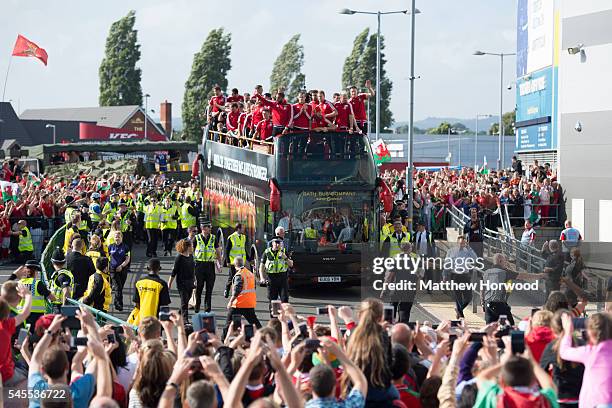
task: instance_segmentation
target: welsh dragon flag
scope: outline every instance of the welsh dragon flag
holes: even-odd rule
[[[479,173],[485,175],[489,174],[489,169],[487,167],[487,161],[486,156],[484,156],[483,165],[484,166],[480,169]]]
[[[391,160],[391,156],[385,144],[382,139],[380,139],[372,143],[372,147],[374,158],[376,165],[381,165],[381,164]]]
[[[19,188],[18,184],[2,181],[0,181],[0,188],[2,195],[2,201],[5,202],[12,200],[12,201],[17,202],[18,200]]]

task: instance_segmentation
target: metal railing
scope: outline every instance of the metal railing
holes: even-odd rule
[[[258,151],[269,154],[273,154],[274,148],[274,143],[268,141],[252,138],[231,133],[224,133],[222,132],[209,130],[206,134],[206,139],[213,141],[245,148]]]
[[[539,220],[542,222],[548,222],[552,221],[557,222],[559,221],[559,213],[561,208],[561,204],[557,203],[545,205],[541,204],[531,204],[532,212],[539,212]],[[524,216],[524,209],[525,205],[508,204],[502,204],[503,214],[507,219],[510,226],[520,227],[525,219]],[[511,209],[520,207],[521,213],[520,215],[513,216],[509,215],[513,212]],[[546,215],[542,215],[542,209],[547,208]]]
[[[56,247],[58,246],[62,247],[64,242],[65,230],[65,224],[57,230],[49,240],[48,244],[41,254],[41,265],[42,271],[41,276],[44,283],[49,287],[50,285],[51,273],[53,269],[51,262],[51,258]],[[71,304],[78,306],[86,307],[93,315],[100,324],[111,323],[117,325],[130,325],[135,331],[137,328],[118,318],[90,306],[86,305],[76,299],[67,298],[66,301]]]

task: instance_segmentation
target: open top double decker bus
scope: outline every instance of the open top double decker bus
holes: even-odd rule
[[[262,255],[279,226],[285,229],[284,247],[295,263],[289,274],[289,283],[292,288],[301,285],[339,283],[346,285],[358,285],[361,277],[361,252],[368,247],[375,247],[378,243],[379,220],[377,216],[380,206],[375,165],[367,135],[333,132],[319,133],[306,131],[277,136],[270,142],[241,138],[205,129],[203,144],[204,163],[201,167],[201,182],[204,199],[204,213],[218,230],[222,241],[232,232],[236,223],[242,223],[247,234],[248,250],[257,268]]]

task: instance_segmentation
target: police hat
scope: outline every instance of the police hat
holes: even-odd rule
[[[119,195],[117,192],[113,192],[110,196],[111,198],[116,197]]]
[[[273,242],[282,243],[284,239],[279,236],[274,236],[271,241]]]
[[[53,253],[51,258],[51,262],[61,264],[66,262],[66,259],[63,250],[59,248],[56,248]]]
[[[118,205],[127,205],[126,201],[124,199],[120,199],[118,203]]]
[[[73,196],[67,195],[69,196],[66,196],[64,200],[66,204],[70,204],[74,202],[74,200],[75,200]]]
[[[212,227],[212,225],[210,221],[205,218],[201,217],[200,219],[199,217],[199,222],[200,226],[207,227]]]
[[[25,262],[24,266],[27,268],[39,271],[41,270],[41,267],[39,262],[35,260],[29,260]]]
[[[99,193],[98,192],[94,192],[93,194],[92,192],[91,198],[94,199],[99,199],[101,197]]]

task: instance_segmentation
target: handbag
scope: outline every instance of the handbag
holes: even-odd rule
[[[188,303],[189,308],[195,308],[196,302],[196,291],[197,290],[193,289],[191,297]]]

